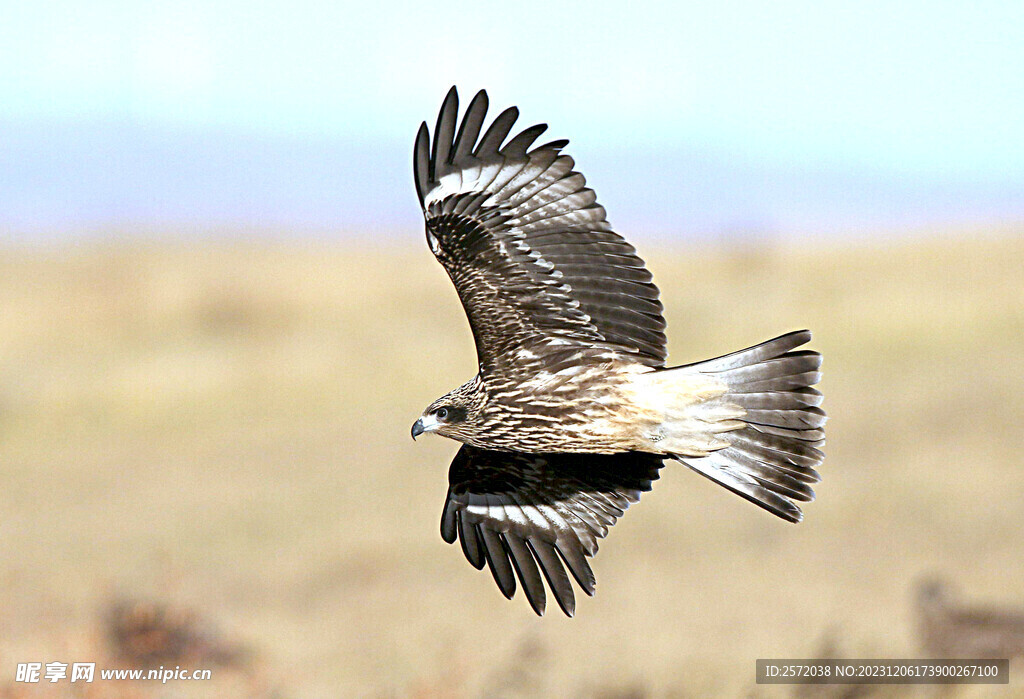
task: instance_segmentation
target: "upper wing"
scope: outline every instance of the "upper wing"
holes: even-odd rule
[[[597,554],[597,538],[602,538],[630,504],[638,501],[641,492],[649,490],[662,465],[662,457],[635,452],[606,455],[576,454],[537,454],[491,451],[462,445],[450,468],[448,494],[441,521],[441,535],[448,544],[460,539],[466,558],[479,570],[486,561],[499,588],[510,599],[516,590],[516,574],[534,611],[542,616],[546,602],[542,573],[563,612],[572,617],[576,600],[565,567],[589,596],[594,593],[595,577],[585,557]]]
[[[454,283],[471,323],[481,367],[511,366],[522,360],[579,345],[606,347],[650,366],[663,366],[666,355],[665,325],[656,285],[633,247],[611,229],[592,189],[586,188],[584,175],[573,171],[574,159],[560,152],[568,141],[555,141],[527,151],[547,126],[531,126],[503,145],[519,113],[514,107],[502,112],[479,139],[489,102],[483,90],[474,96],[456,133],[458,98],[453,86],[442,105],[431,146],[426,122],[421,125],[414,148],[415,185],[425,215],[428,243]],[[527,349],[527,353],[513,358],[512,350]]]

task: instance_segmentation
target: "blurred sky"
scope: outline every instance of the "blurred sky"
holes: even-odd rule
[[[351,233],[391,234],[421,226],[410,173],[410,145],[420,120],[432,121],[448,86],[458,84],[464,103],[481,87],[488,88],[494,110],[517,103],[526,122],[547,121],[550,138],[568,137],[572,153],[620,231],[667,237],[752,234],[861,235],[870,230],[1024,220],[1024,2],[771,2],[659,3],[541,2],[489,3],[113,1],[0,2],[0,235],[4,237],[101,235],[153,231],[190,235],[253,231],[327,235]]]

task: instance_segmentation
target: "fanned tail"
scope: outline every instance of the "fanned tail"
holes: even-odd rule
[[[821,355],[817,352],[795,349],[812,339],[809,331],[801,329],[747,349],[686,367],[690,370],[715,377],[728,385],[722,401],[745,411],[738,419],[745,424],[741,428],[719,433],[716,437],[729,445],[704,456],[674,456],[692,469],[778,516],[792,522],[802,521],[802,511],[793,501],[810,501],[815,498],[811,485],[821,480],[816,468],[823,462],[825,412],[819,407],[823,395],[811,387],[820,380]]]

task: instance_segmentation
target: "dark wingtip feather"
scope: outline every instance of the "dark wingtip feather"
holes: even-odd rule
[[[442,539],[447,543],[451,544],[455,542],[457,534],[457,510],[453,500],[449,491],[443,511],[440,526]]]
[[[465,516],[461,514],[457,518],[458,523],[459,537],[464,554],[469,562],[478,570],[482,569],[485,563],[485,558],[482,544],[477,535],[477,530],[474,524],[467,522]]]
[[[575,598],[570,580],[553,545],[543,541],[528,538],[527,544],[535,557],[544,576],[561,610],[569,617],[573,617],[575,610]]]
[[[485,90],[480,90],[471,101],[464,115],[449,158],[449,163],[459,162],[471,155],[486,116],[488,108],[488,98]]]
[[[556,543],[556,549],[574,578],[584,592],[589,596],[594,596],[596,585],[596,578],[583,553],[582,544],[578,548],[568,541],[562,544]]]
[[[569,145],[569,139],[558,139],[541,145],[534,150],[560,150]]]
[[[547,124],[537,124],[524,130],[511,139],[500,151],[502,155],[509,158],[518,159],[525,158],[529,148],[548,128]]]
[[[424,120],[419,129],[415,140],[413,157],[414,175],[414,181],[418,198],[422,206],[424,202],[430,177],[430,138],[428,126]]]
[[[520,583],[534,612],[539,616],[543,616],[546,606],[546,594],[542,578],[536,561],[531,551],[525,542],[516,536],[509,534],[505,534],[504,539],[509,548],[511,561],[519,578]]]
[[[488,527],[480,527],[480,532],[489,568],[496,583],[503,595],[508,599],[512,598],[516,590],[516,578],[509,557],[509,553],[498,533]]]
[[[458,96],[456,87],[452,86],[445,98],[438,116],[434,136],[433,147],[430,160],[430,180],[438,179],[438,169],[447,163],[455,134],[455,130],[458,114]]]
[[[514,106],[503,111],[493,121],[478,145],[474,154],[479,157],[484,157],[488,155],[497,154],[502,143],[508,135],[519,115],[518,108]]]

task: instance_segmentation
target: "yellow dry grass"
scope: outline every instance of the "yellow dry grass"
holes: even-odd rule
[[[1024,228],[998,236],[963,234],[934,240],[645,249],[667,308],[672,361],[682,363],[717,355],[806,325],[825,358],[822,388],[831,417],[823,481],[802,525],[787,525],[676,464],[664,469],[655,489],[613,529],[595,562],[599,595],[579,602],[577,618],[534,617],[521,595],[506,603],[486,572],[476,572],[437,534],[448,463],[457,446],[442,439],[409,440],[409,426],[426,403],[474,373],[472,338],[447,278],[413,233],[394,246],[246,243],[123,243],[0,249],[0,591],[0,689],[21,661],[91,661],[105,657],[97,614],[117,594],[142,595],[198,610],[259,656],[261,690],[268,696],[788,696],[789,689],[753,685],[756,657],[812,657],[830,637],[847,657],[919,657],[909,594],[919,574],[940,572],[974,599],[1024,606],[1024,458],[1019,445],[1024,397]],[[222,680],[131,689],[141,696],[248,696],[253,683]],[[1019,678],[997,695],[1024,695]],[[961,696],[988,696],[992,688],[967,688]]]

